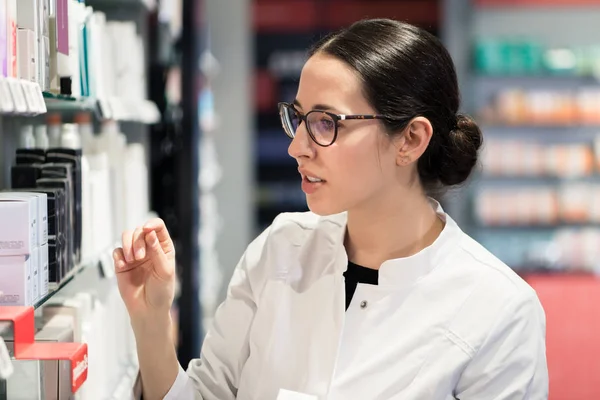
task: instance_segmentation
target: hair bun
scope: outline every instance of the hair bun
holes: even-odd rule
[[[456,127],[450,133],[449,138],[451,142],[446,148],[442,155],[443,159],[441,163],[443,167],[439,171],[439,179],[442,184],[449,186],[460,184],[467,180],[478,160],[478,152],[482,144],[483,138],[481,130],[475,121],[469,116],[462,114],[456,114]]]

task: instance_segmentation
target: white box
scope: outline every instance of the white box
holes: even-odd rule
[[[30,262],[31,258],[25,255],[11,256],[0,257],[0,292],[3,292],[0,296],[0,306],[30,306],[33,304],[32,299],[32,294],[31,273]]]
[[[32,82],[37,82],[37,53],[35,43],[36,40],[34,31],[19,28],[17,34],[17,50],[18,78]]]
[[[49,267],[48,263],[49,257],[48,244],[46,243],[39,247],[39,284],[40,298],[48,294],[49,288]]]
[[[22,192],[0,192],[0,201],[24,201],[29,202],[31,208],[31,203],[33,203],[33,209],[35,214],[34,219],[32,222],[35,232],[33,232],[33,237],[32,248],[39,247],[42,243],[41,239],[43,234],[40,228],[40,209],[39,197],[34,194],[30,194]],[[47,218],[47,204],[46,206],[46,220]],[[47,244],[47,237],[46,242]],[[47,233],[47,227],[46,230]]]
[[[17,0],[17,27],[31,30],[37,33],[39,30],[39,19],[40,5],[38,0]]]
[[[43,4],[38,0],[17,0],[17,26],[19,29],[25,29],[32,32],[33,36],[33,41],[31,42],[33,46],[34,74],[34,78],[32,81],[40,83],[42,76],[41,70],[39,63],[40,33],[40,13],[43,12]],[[20,54],[20,51],[21,44],[19,42],[18,46]]]
[[[11,191],[6,192],[0,192],[0,199],[5,199],[9,200],[14,199],[23,199],[32,197],[36,198],[37,207],[37,215],[36,220],[37,228],[37,241],[33,244],[36,246],[40,246],[48,243],[48,226],[47,197],[46,193]]]
[[[45,91],[49,89],[49,75],[50,67],[49,52],[50,48],[49,43],[49,11],[50,5],[48,0],[40,0],[38,16],[39,20],[38,33],[38,44],[39,56],[40,80],[39,80],[41,89]]]
[[[26,199],[20,200],[5,200],[0,198],[0,257],[5,256],[29,255],[36,246],[37,236],[37,223],[36,225],[37,211],[36,209],[37,203],[33,197],[31,201]]]
[[[30,256],[31,283],[31,289],[32,295],[31,299],[33,303],[37,302],[40,298],[39,285],[40,278],[39,265],[39,247],[35,247]]]

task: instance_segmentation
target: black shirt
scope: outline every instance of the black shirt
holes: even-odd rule
[[[377,285],[378,283],[378,275],[379,271],[360,266],[349,261],[347,270],[344,274],[345,279],[346,299],[346,310],[348,309],[356,289],[358,283]]]

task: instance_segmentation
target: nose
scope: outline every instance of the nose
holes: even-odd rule
[[[301,123],[296,130],[296,134],[288,148],[288,154],[292,157],[298,160],[305,158],[314,158],[316,151],[315,147],[316,145],[312,140],[309,135],[305,123]]]

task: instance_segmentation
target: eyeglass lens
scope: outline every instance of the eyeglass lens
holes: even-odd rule
[[[306,115],[307,127],[309,133],[313,140],[319,144],[326,146],[331,144],[335,138],[336,122],[331,116],[324,112],[318,111],[311,111]],[[281,112],[282,122],[287,135],[291,138],[294,138],[300,122],[300,118],[298,115],[296,110],[289,106],[283,106]]]

